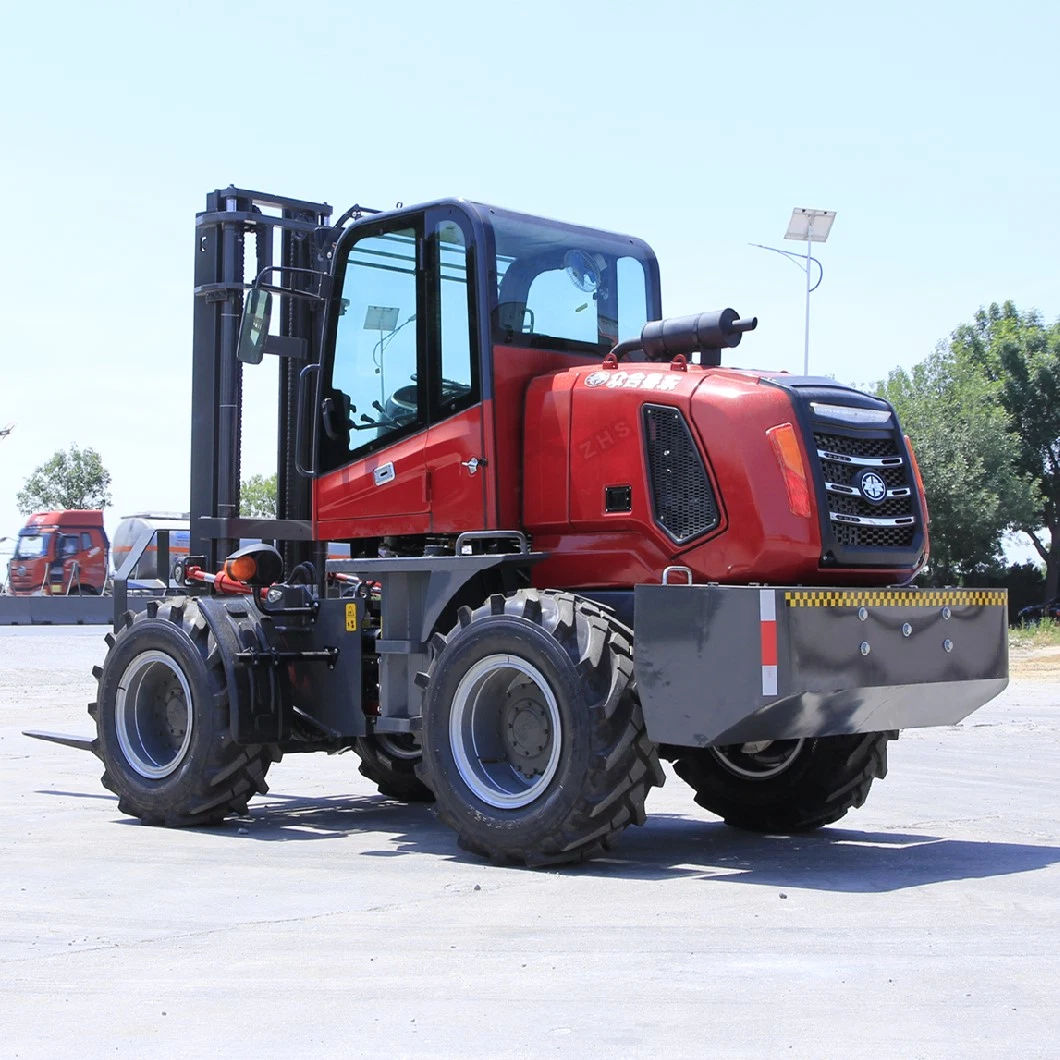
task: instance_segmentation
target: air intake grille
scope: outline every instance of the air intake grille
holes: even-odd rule
[[[655,517],[675,542],[682,543],[714,529],[718,523],[718,508],[701,456],[693,440],[687,424],[679,410],[668,406],[646,405],[642,408],[648,470],[653,500]]]
[[[826,487],[827,508],[834,537],[838,545],[882,549],[899,549],[911,547],[916,529],[916,512],[915,485],[894,436],[869,438],[862,436],[817,431],[813,436],[817,455]],[[875,503],[867,499],[857,484],[865,471],[873,471],[886,486],[887,498]]]

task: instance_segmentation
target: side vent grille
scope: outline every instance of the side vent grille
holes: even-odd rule
[[[643,424],[648,472],[652,494],[655,518],[675,542],[683,543],[714,529],[719,521],[718,508],[701,456],[693,440],[688,426],[681,412],[673,407],[647,404],[643,408]]]

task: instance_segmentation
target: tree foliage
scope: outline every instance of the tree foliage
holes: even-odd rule
[[[267,478],[260,474],[254,474],[240,484],[240,515],[249,518],[275,518],[277,499],[277,477],[275,473]]]
[[[931,356],[908,372],[896,368],[877,391],[894,404],[905,432],[910,435],[922,475],[931,519],[930,535],[931,555],[925,577],[930,584],[961,584],[1001,563],[1001,536],[1006,529],[1026,522],[1036,507],[1036,492],[1029,478],[1018,470],[1019,440],[1011,431],[1008,419],[999,401],[999,387],[961,347],[940,344]]]
[[[91,448],[82,449],[72,444],[67,451],[58,450],[48,461],[36,468],[26,480],[16,499],[17,506],[22,514],[43,510],[78,509],[102,509],[113,503],[109,490],[112,476],[104,467],[97,451]]]
[[[972,323],[958,328],[952,338],[951,349],[976,364],[995,387],[995,394],[1018,444],[1014,463],[1019,473],[1033,481],[1037,488],[1036,503],[1031,511],[1021,512],[1012,519],[1013,526],[1028,534],[1046,566],[1046,598],[1055,597],[1060,581],[1060,321],[1047,326],[1037,311],[1020,312],[1011,301],[978,312]]]

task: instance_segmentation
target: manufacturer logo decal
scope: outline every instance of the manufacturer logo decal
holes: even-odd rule
[[[681,374],[673,372],[632,372],[609,370],[592,372],[585,379],[585,385],[593,388],[603,386],[612,389],[634,389],[664,392],[671,392],[676,390],[681,380]]]
[[[857,485],[863,497],[871,503],[878,504],[886,499],[887,491],[886,483],[878,473],[869,470],[861,473]]]

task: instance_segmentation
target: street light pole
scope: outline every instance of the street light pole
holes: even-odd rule
[[[812,245],[812,218],[810,218],[807,230],[806,267],[806,284],[804,326],[804,360],[803,375],[808,377],[809,353],[809,333],[811,281],[810,272]]]
[[[805,327],[804,332],[804,376],[809,374],[810,295],[812,290],[811,279],[812,242],[826,242],[835,218],[835,211],[830,211],[794,208],[785,237],[796,241],[805,239],[807,248],[805,257],[806,279]]]

